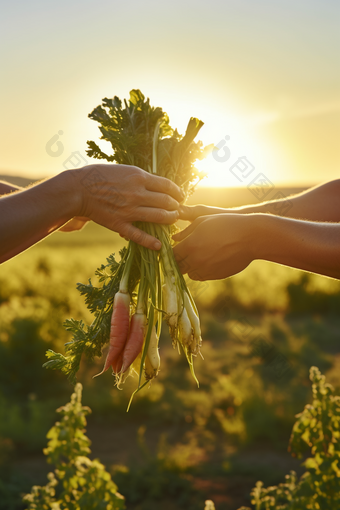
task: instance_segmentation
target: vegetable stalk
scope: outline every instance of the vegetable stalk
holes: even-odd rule
[[[78,284],[78,288],[85,297],[87,305],[95,316],[93,323],[86,327],[82,321],[68,320],[67,327],[74,335],[72,341],[66,344],[66,356],[49,351],[46,367],[62,369],[74,382],[82,353],[86,353],[89,357],[100,356],[103,346],[109,341],[109,348],[102,373],[111,366],[119,387],[129,374],[138,373],[137,392],[158,375],[160,368],[159,342],[163,319],[168,324],[173,346],[184,352],[194,378],[193,359],[200,351],[202,340],[197,308],[174,258],[171,236],[175,227],[138,222],[138,227],[161,241],[162,247],[159,253],[144,248],[130,241],[127,248],[121,252],[120,264],[111,255],[106,266],[102,265],[97,272],[101,285],[94,288],[90,280],[89,285]],[[103,100],[102,106],[95,108],[89,117],[99,123],[102,138],[111,144],[113,151],[111,156],[104,154],[95,142],[88,142],[88,156],[128,165],[133,164],[151,173],[165,177],[175,182],[188,197],[203,176],[194,166],[195,161],[204,157],[214,146],[203,148],[202,142],[193,142],[203,123],[194,117],[190,119],[184,137],[171,128],[167,114],[160,108],[154,108],[139,90],[131,90],[129,101],[122,102],[118,97]],[[138,291],[137,303],[134,297]]]

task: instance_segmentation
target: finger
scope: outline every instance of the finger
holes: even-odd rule
[[[203,220],[203,218],[200,218],[196,220],[183,230],[180,232],[173,235],[172,238],[175,242],[179,242],[182,241],[190,235],[195,229]]]
[[[189,206],[181,205],[179,208],[180,219],[188,221],[193,221],[198,218],[202,216],[212,215],[225,213],[229,211],[226,209],[201,205],[193,206]]]
[[[143,231],[131,224],[128,224],[121,228],[119,233],[123,235],[123,236],[140,245],[153,250],[159,250],[161,247],[161,243],[159,240]]]
[[[189,254],[188,256],[187,249],[183,244],[179,244],[173,248],[174,256],[178,266],[182,274],[184,274],[191,270],[190,264],[188,260]]]
[[[191,280],[198,281],[205,281],[207,278],[204,277],[202,273],[197,271],[198,270],[189,270],[188,272],[188,276]]]
[[[190,269],[189,265],[186,259],[179,259],[179,260],[175,257],[178,267],[180,271],[183,275],[187,273]]]
[[[169,195],[179,202],[181,202],[185,199],[185,195],[183,191],[174,183],[168,179],[164,177],[148,174],[146,182],[146,189],[150,191],[156,191],[154,192],[164,193]]]
[[[140,207],[138,210],[138,221],[157,223],[166,224],[171,224],[175,223],[178,219],[179,215],[177,210],[173,211],[167,211],[163,209],[159,209],[150,207]]]
[[[152,207],[157,207],[163,209],[165,209],[169,211],[178,210],[179,206],[179,202],[167,194],[163,193],[154,192],[146,190],[143,195],[143,199],[141,205]]]
[[[180,219],[182,220],[189,221],[193,221],[198,217],[204,215],[204,213],[203,209],[205,209],[205,206],[197,205],[199,206],[189,206],[181,205],[178,210],[179,211]]]

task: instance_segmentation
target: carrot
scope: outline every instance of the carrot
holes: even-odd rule
[[[111,366],[114,373],[116,374],[120,373],[121,369],[122,369],[123,359],[123,351],[122,351],[119,356],[116,362],[113,362]]]
[[[129,367],[137,357],[141,351],[143,346],[145,328],[146,326],[146,315],[143,313],[137,313],[132,316],[130,330],[129,334],[124,350],[122,367],[121,371],[124,373]]]
[[[128,336],[129,328],[129,318],[130,294],[119,291],[115,295],[111,320],[110,339],[110,344],[104,367],[102,371],[99,375],[103,373],[111,366],[117,374],[117,367],[122,368],[119,362],[120,355],[122,354]]]

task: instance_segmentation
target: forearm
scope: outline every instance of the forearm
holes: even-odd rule
[[[16,193],[7,195],[0,198],[0,264],[23,251],[59,228],[77,214],[78,198],[74,193],[74,189],[71,185],[71,178],[70,172],[64,172],[32,187]]]
[[[280,200],[276,200],[249,206],[234,209],[231,211],[243,214],[256,213],[267,213],[290,218],[324,222],[340,222],[340,179],[338,179],[310,189],[297,195],[291,196]]]
[[[312,272],[335,278],[340,279],[340,224],[334,223],[320,223],[290,219],[263,214],[253,215],[256,226],[254,240],[255,249],[254,254],[256,259],[261,259]]]

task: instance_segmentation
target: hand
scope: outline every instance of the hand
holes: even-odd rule
[[[160,249],[162,243],[133,225],[133,222],[148,222],[168,224],[174,223],[179,217],[178,210],[179,202],[184,199],[184,195],[178,186],[166,178],[150,174],[142,169],[133,166],[113,164],[98,164],[71,171],[74,180],[75,186],[79,193],[80,202],[78,215],[88,218],[118,233],[122,236],[150,249]]]
[[[174,254],[180,269],[183,274],[187,273],[191,279],[203,281],[227,278],[238,273],[247,267],[255,257],[255,244],[253,240],[255,229],[254,220],[257,215],[220,214],[197,218],[189,227],[173,236],[174,241],[180,241],[174,248]]]
[[[203,205],[199,205],[191,206],[181,205],[179,208],[179,219],[192,222],[196,219],[202,216],[212,215],[219,214],[225,214],[229,212],[235,213],[235,211],[223,208],[208,206]]]
[[[65,224],[58,230],[61,232],[69,232],[78,231],[82,229],[90,220],[89,218],[83,217],[79,217],[79,216],[73,218]]]

